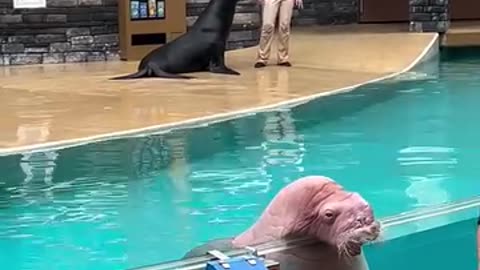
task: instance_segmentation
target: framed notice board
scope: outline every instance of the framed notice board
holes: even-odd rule
[[[186,32],[186,0],[121,0],[119,4],[119,28],[120,56],[122,60],[139,60],[152,50],[169,42]]]

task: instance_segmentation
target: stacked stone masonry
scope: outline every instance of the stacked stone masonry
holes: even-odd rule
[[[117,0],[47,0],[47,8],[33,9],[13,9],[12,0],[0,0],[0,64],[7,65],[17,65],[28,64],[100,61],[118,59],[118,33]]]
[[[410,0],[410,30],[417,32],[436,32],[443,33],[447,30],[449,26],[448,5],[448,0]]]
[[[119,59],[118,21],[117,0],[47,0],[47,8],[33,9],[13,9],[13,0],[0,0],[0,65],[45,64],[72,62],[106,61]],[[357,21],[358,0],[304,0],[304,9],[294,11],[293,25],[330,24],[350,23]],[[240,0],[237,6],[237,10],[228,43],[227,48],[232,49],[242,48],[256,45],[260,36],[261,10],[257,0]],[[187,0],[187,25],[191,26],[210,0]]]
[[[343,24],[354,23],[358,21],[359,1],[361,0],[303,0],[304,8],[300,10],[296,9],[294,12],[293,21],[293,25],[320,25]]]

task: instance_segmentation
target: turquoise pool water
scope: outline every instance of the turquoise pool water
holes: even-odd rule
[[[245,229],[253,222],[269,201],[283,186],[301,176],[319,174],[334,178],[348,189],[356,190],[372,203],[378,216],[383,217],[414,209],[474,196],[480,194],[478,162],[480,155],[480,128],[478,123],[480,92],[480,55],[476,52],[462,57],[456,56],[440,63],[427,78],[415,81],[394,80],[367,86],[353,92],[321,99],[292,109],[261,114],[193,130],[184,130],[169,134],[110,141],[56,151],[12,156],[0,158],[0,263],[3,269],[21,270],[26,269],[123,269],[180,258],[188,249],[209,239],[234,235]]]
[[[368,246],[364,249],[370,270],[402,270],[406,269],[413,270],[435,269],[439,270],[460,269],[478,269],[477,249],[476,238],[476,219],[471,219],[449,224],[449,225],[418,233],[412,234],[380,244]]]

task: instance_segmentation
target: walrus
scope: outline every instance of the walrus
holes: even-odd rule
[[[245,231],[236,237],[214,240],[194,248],[184,255],[183,259],[205,255],[210,250],[214,249],[225,252],[234,249],[238,249],[274,241],[301,238],[311,239],[314,244],[294,248],[266,255],[266,258],[279,262],[281,270],[349,270],[368,269],[368,265],[361,251],[362,246],[366,243],[376,240],[380,234],[380,224],[375,218],[372,208],[359,194],[347,191],[332,179],[322,176],[307,176],[294,181],[282,189],[273,199],[255,223]]]
[[[112,78],[113,80],[128,79],[136,79],[146,77],[154,77],[178,79],[190,79],[194,77],[178,74],[182,73],[206,71],[213,73],[237,75],[241,74],[225,65],[225,57],[226,43],[232,26],[236,5],[239,0],[211,0],[204,11],[200,15],[189,31],[172,41],[149,52],[140,62],[136,73],[128,75]]]

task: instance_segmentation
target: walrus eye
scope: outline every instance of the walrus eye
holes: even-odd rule
[[[326,210],[325,215],[326,218],[331,219],[335,216],[334,215],[333,211],[329,210]]]

